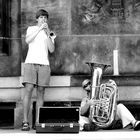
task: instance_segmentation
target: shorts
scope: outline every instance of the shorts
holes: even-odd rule
[[[25,83],[35,84],[33,85],[38,86],[47,87],[49,85],[50,79],[50,72],[51,74],[50,66],[47,65],[33,64],[26,63],[24,66],[24,73],[23,80],[22,84],[25,85]]]

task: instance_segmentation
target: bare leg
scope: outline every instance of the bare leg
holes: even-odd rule
[[[23,99],[23,120],[24,122],[28,122],[28,117],[30,109],[31,102],[32,92],[34,88],[34,85],[26,83],[25,86],[25,91]]]
[[[38,115],[39,111],[38,113],[40,107],[43,106],[44,100],[44,94],[45,88],[43,87],[38,87],[37,90],[37,95],[36,108],[36,123],[40,122],[39,121],[39,113]]]
[[[82,116],[80,116],[79,125],[80,123],[80,130],[84,130],[83,129],[84,124],[90,124],[91,122],[89,119],[89,118]]]

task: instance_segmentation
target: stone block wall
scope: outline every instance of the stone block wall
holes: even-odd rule
[[[57,75],[74,75],[89,74],[89,69],[85,62],[88,61],[95,61],[103,63],[107,63],[112,65],[105,73],[106,74],[112,75],[113,73],[113,50],[118,50],[118,61],[119,65],[118,67],[120,75],[132,75],[139,74],[140,64],[139,50],[140,50],[139,44],[140,40],[140,25],[139,21],[140,17],[140,7],[138,1],[128,0],[122,0],[115,5],[115,1],[113,0],[106,1],[94,0],[47,0],[49,1],[43,0],[40,1],[36,0],[32,1],[21,0],[21,16],[22,22],[21,26],[22,34],[22,44],[23,52],[22,61],[24,61],[26,56],[27,49],[27,45],[24,40],[25,35],[27,27],[35,24],[35,14],[37,10],[41,8],[46,10],[50,13],[49,25],[52,30],[56,32],[57,36],[55,46],[56,44],[56,50],[50,57],[52,72],[52,74]]]

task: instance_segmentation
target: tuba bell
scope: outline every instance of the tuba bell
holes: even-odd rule
[[[95,63],[91,62],[87,62],[91,70],[92,79],[91,80],[91,90],[90,99],[94,100],[93,101],[93,105],[91,105],[90,110],[89,117],[93,123],[94,123],[101,128],[105,128],[109,126],[110,126],[114,119],[116,111],[116,100],[118,92],[117,86],[115,82],[116,81],[110,80],[108,82],[101,84],[101,80],[103,72],[106,68],[110,66],[110,65]]]

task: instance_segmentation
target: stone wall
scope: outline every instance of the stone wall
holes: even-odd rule
[[[139,74],[140,64],[140,58],[139,56],[140,48],[139,44],[140,40],[139,32],[140,34],[140,7],[138,1],[129,0],[125,1],[123,0],[120,4],[118,3],[117,11],[116,11],[113,1],[83,0],[40,0],[42,1],[34,0],[29,1],[21,0],[22,35],[23,39],[22,41],[23,51],[23,57],[22,61],[24,62],[27,51],[27,45],[24,40],[25,35],[27,27],[31,25],[35,24],[35,13],[38,9],[42,8],[48,11],[50,15],[49,24],[51,29],[55,31],[57,35],[56,42],[56,51],[52,54],[50,59],[51,61],[52,74],[57,75],[68,75],[75,74],[79,75],[84,74],[89,74],[89,69],[85,62],[88,61],[95,61],[104,63],[108,63],[112,65],[112,67],[107,70],[106,74],[112,75],[113,73],[113,50],[116,49],[118,50],[119,74],[124,75],[130,75]],[[120,5],[120,9],[118,8]]]

